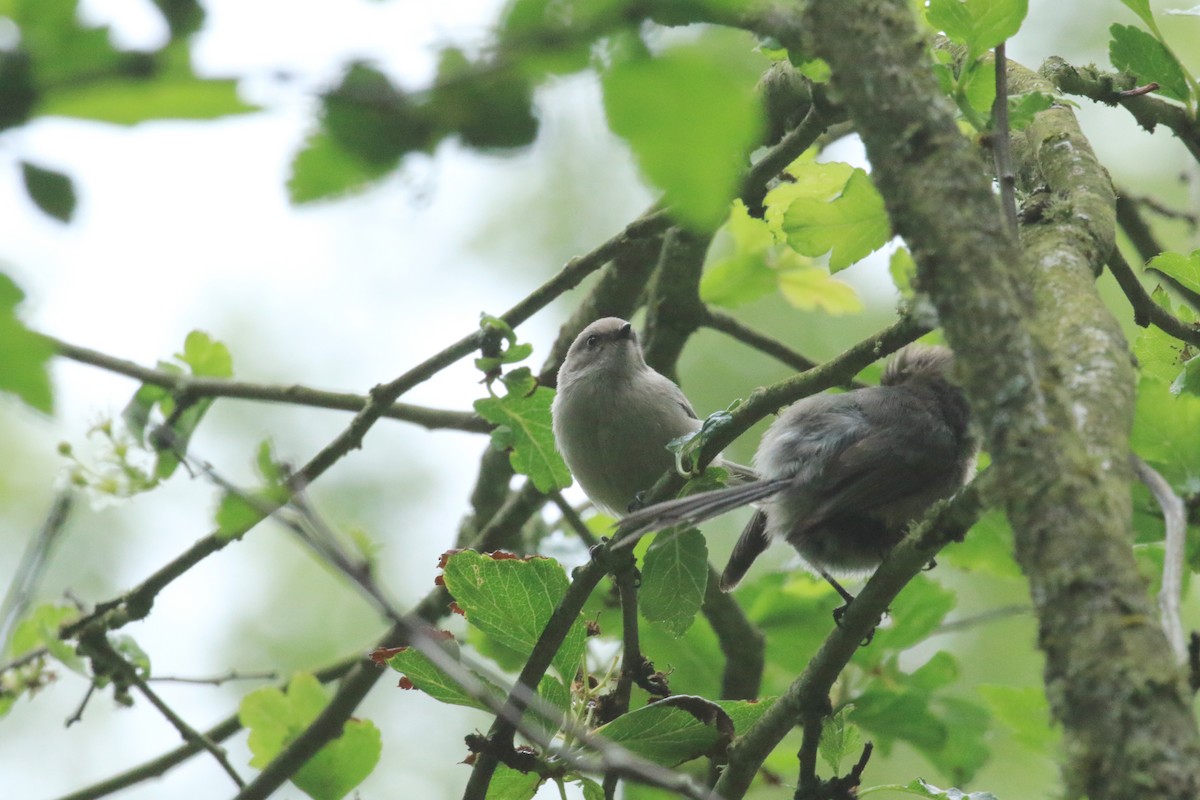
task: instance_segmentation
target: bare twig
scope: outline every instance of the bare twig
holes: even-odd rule
[[[797,371],[804,371],[815,367],[816,363],[782,343],[743,324],[732,316],[723,312],[708,308],[703,324],[707,327],[720,331],[741,342],[770,356]]]
[[[1167,311],[1150,297],[1131,267],[1117,248],[1113,248],[1108,260],[1109,269],[1118,282],[1133,308],[1135,322],[1143,328],[1152,323],[1166,333],[1184,342],[1200,347],[1200,327],[1185,324]]]
[[[999,185],[1002,208],[1009,230],[1014,237],[1018,235],[1018,221],[1015,194],[1016,179],[1012,166],[1010,150],[1010,135],[1008,113],[1008,104],[1006,44],[1002,42],[995,49],[995,64],[996,74],[995,83],[996,95],[993,107],[994,128],[991,139],[997,179]]]
[[[1178,662],[1185,665],[1188,659],[1186,636],[1181,616],[1181,601],[1183,578],[1185,568],[1186,518],[1183,502],[1163,476],[1140,458],[1132,456],[1134,471],[1156,500],[1163,513],[1165,525],[1164,561],[1161,587],[1158,598],[1162,625]]]
[[[28,544],[7,591],[0,609],[0,653],[7,652],[9,639],[20,618],[24,615],[55,545],[59,539],[71,509],[73,494],[70,489],[64,489],[57,494],[39,532]]]

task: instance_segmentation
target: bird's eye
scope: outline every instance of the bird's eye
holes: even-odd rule
[[[600,339],[595,335],[590,335],[585,342],[585,346],[589,349],[594,349]]]

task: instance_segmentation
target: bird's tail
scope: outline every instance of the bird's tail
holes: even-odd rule
[[[762,480],[693,495],[652,505],[623,517],[617,525],[617,534],[623,538],[682,524],[695,525],[734,509],[778,493],[792,480],[790,476],[768,480]]]

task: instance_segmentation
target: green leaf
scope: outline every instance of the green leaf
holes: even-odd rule
[[[214,520],[217,526],[217,538],[222,541],[229,541],[240,537],[266,517],[259,507],[271,507],[269,498],[258,496],[247,497],[239,492],[227,491],[222,496],[214,516]]]
[[[1020,578],[1023,574],[1013,555],[1014,547],[1011,529],[1002,511],[994,510],[984,515],[970,530],[963,541],[952,545],[940,553],[937,559],[960,569],[1005,577]]]
[[[995,101],[996,89],[996,70],[994,61],[988,61],[977,64],[966,75],[966,80],[962,89],[968,103],[973,110],[985,118],[990,114]]]
[[[665,202],[683,223],[698,229],[711,230],[719,225],[738,189],[746,154],[757,143],[763,124],[762,111],[753,89],[758,76],[747,70],[732,69],[724,50],[701,43],[674,47],[655,57],[620,62],[608,70],[602,78],[605,108],[611,129],[629,143],[641,170],[652,183],[663,191]]]
[[[430,149],[436,140],[428,109],[412,100],[392,83],[388,77],[378,69],[363,63],[354,63],[347,70],[340,84],[322,97],[322,128],[342,150],[359,160],[380,170],[392,170],[405,153]]]
[[[591,779],[584,776],[579,778],[578,782],[585,800],[605,800],[605,793],[602,785]]]
[[[1132,449],[1161,472],[1178,492],[1185,494],[1200,492],[1200,397],[1190,394],[1171,395],[1167,385],[1152,381],[1142,381],[1137,393],[1132,442]]]
[[[766,211],[764,218],[771,230],[778,233],[780,238],[786,238],[785,216],[793,202],[802,198],[827,202],[835,200],[843,191],[855,168],[843,162],[815,162],[813,151],[807,151],[786,168],[786,173],[793,179],[784,182],[769,191],[763,200]]]
[[[517,69],[491,63],[480,66],[471,64],[461,50],[452,47],[441,50],[437,81],[431,101],[431,112],[438,127],[458,134],[467,145],[477,148],[514,148],[532,143],[538,131],[538,121],[533,111],[533,88],[528,79]]]
[[[1154,326],[1149,326],[1138,333],[1133,349],[1142,380],[1153,380],[1169,385],[1177,379],[1186,362],[1190,359],[1192,351],[1188,346]],[[1160,290],[1156,294],[1166,299],[1166,293]]]
[[[462,689],[459,684],[431,661],[426,655],[412,646],[401,648],[387,660],[388,666],[407,677],[411,687],[401,682],[401,688],[416,688],[440,702],[488,711],[487,705]],[[440,640],[451,655],[457,658],[459,647],[449,632],[427,630],[431,637]],[[506,695],[503,689],[478,674],[474,678],[481,683],[497,701],[503,701]]]
[[[555,446],[550,410],[554,395],[553,390],[539,386],[527,394],[510,390],[504,397],[491,397],[475,400],[474,407],[478,414],[498,426],[492,433],[492,446],[501,450],[510,450],[510,463],[516,472],[529,476],[539,491],[548,492],[569,486],[571,482],[570,473]]]
[[[678,532],[669,530],[658,534],[646,552],[641,572],[642,576],[639,605],[642,615],[648,620],[662,625],[675,636],[680,636],[690,627],[703,601],[708,578],[708,553],[705,538],[696,528]]]
[[[1149,5],[1149,0],[1121,0],[1122,3],[1131,10],[1152,29],[1155,27],[1155,23],[1152,12]]]
[[[1147,269],[1157,270],[1173,278],[1189,290],[1200,293],[1200,250],[1195,250],[1186,256],[1173,252],[1166,252],[1154,257],[1146,266]]]
[[[1052,95],[1034,91],[1008,97],[1009,115],[1009,126],[1011,131],[1020,131],[1025,129],[1033,120],[1036,115],[1052,107],[1056,101]]]
[[[464,613],[468,622],[503,644],[527,656],[542,633],[553,612],[566,593],[568,582],[564,569],[554,560],[541,557],[519,558],[502,554],[486,555],[470,551],[461,551],[448,557],[444,572],[445,585]],[[572,681],[579,667],[585,645],[586,632],[579,618],[572,621],[571,628],[553,662],[564,681]]]
[[[968,60],[973,61],[980,55],[1002,43],[1017,33],[1027,13],[1027,0],[931,0],[926,13],[927,19],[932,26],[944,32],[951,40],[968,45]]]
[[[826,719],[822,728],[819,746],[819,754],[835,775],[841,774],[841,765],[846,756],[856,757],[861,749],[861,736],[855,726],[849,721],[848,717],[854,705],[848,705],[840,709],[831,717]]]
[[[794,307],[806,310],[819,310],[834,315],[861,312],[864,307],[855,290],[847,284],[832,277],[823,268],[812,266],[780,269],[778,276],[779,288],[785,299]]]
[[[836,273],[885,244],[890,238],[890,223],[881,197],[863,170],[857,168],[847,182],[839,197],[829,202],[801,197],[791,203],[784,216],[783,227],[790,245],[800,253],[816,257],[830,252],[830,270]]]
[[[205,331],[193,330],[186,336],[183,352],[175,355],[178,360],[191,368],[192,374],[198,377],[231,378],[233,374],[232,357],[227,347],[221,342],[212,338]]]
[[[532,800],[543,780],[537,772],[524,773],[500,763],[497,768],[488,788],[487,800]]]
[[[1170,389],[1171,393],[1177,395],[1185,392],[1195,395],[1200,395],[1200,356],[1196,356],[1185,362],[1183,370],[1172,383]]]
[[[239,99],[236,80],[204,79],[186,74],[167,74],[144,80],[117,78],[57,88],[47,93],[36,109],[37,115],[58,116],[94,120],[122,125],[132,125],[150,120],[167,119],[206,120],[255,111],[259,108]]]
[[[77,200],[75,191],[71,178],[63,173],[38,166],[26,161],[21,161],[22,174],[27,193],[41,211],[62,222],[69,222],[75,210]]]
[[[1114,23],[1109,29],[1112,38],[1109,44],[1110,61],[1116,69],[1131,73],[1144,83],[1157,82],[1160,87],[1158,91],[1168,97],[1186,103],[1189,98],[1189,91],[1183,68],[1168,48],[1153,35],[1135,27]]]
[[[732,738],[733,727],[731,718],[716,704],[698,697],[675,695],[670,698],[632,711],[597,729],[597,732],[634,753],[660,765],[670,767],[713,752]]]
[[[315,677],[305,672],[295,676],[284,692],[274,686],[260,689],[244,697],[239,708],[239,720],[249,731],[248,745],[252,753],[251,766],[263,768],[314,721],[328,702],[328,696]],[[327,744],[295,773],[291,781],[314,800],[340,800],[348,794],[372,772],[381,754],[381,736],[374,724],[366,720],[350,719],[343,726],[340,736]]]
[[[60,639],[58,632],[63,625],[80,617],[80,611],[71,605],[44,604],[35,608],[18,624],[14,627],[9,646],[8,654],[15,658],[44,645],[51,655],[74,672],[85,674],[86,670],[83,660],[77,655],[74,646]]]
[[[344,196],[362,190],[391,172],[394,164],[373,164],[350,153],[327,132],[321,131],[310,136],[293,159],[287,185],[289,196],[293,203],[302,204]]]
[[[709,254],[710,262],[706,267],[700,282],[699,293],[704,302],[725,307],[735,307],[773,292],[777,284],[777,276],[768,263],[769,254],[776,242],[767,222],[750,216],[742,200],[736,199],[733,204],[729,219],[717,235]],[[713,254],[723,247],[725,254],[718,257]]]
[[[0,272],[0,364],[4,365],[0,372],[0,391],[14,394],[33,409],[49,414],[53,409],[53,394],[47,364],[56,351],[50,340],[30,330],[17,318],[16,309],[24,298],[24,292],[6,275]]]
[[[1057,731],[1052,728],[1047,699],[1041,687],[1017,687],[997,685],[982,685],[977,687],[978,692],[995,718],[1010,731],[1014,738],[1033,753],[1044,755],[1052,752],[1060,737]]]

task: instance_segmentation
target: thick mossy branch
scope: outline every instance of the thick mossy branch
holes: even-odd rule
[[[1047,187],[1040,209],[1025,208],[1024,255],[1007,235],[981,158],[958,131],[952,109],[939,90],[908,3],[897,0],[828,0],[813,3],[807,18],[812,50],[831,63],[837,89],[862,137],[895,226],[913,250],[922,287],[932,295],[948,338],[960,358],[962,376],[995,462],[998,489],[1016,533],[1017,555],[1030,580],[1047,662],[1046,679],[1052,711],[1066,729],[1068,783],[1096,800],[1151,796],[1182,799],[1200,797],[1200,743],[1180,677],[1136,573],[1131,551],[1128,452],[1133,376],[1128,349],[1092,284],[1113,244],[1112,191],[1068,110],[1056,107],[1040,115],[1016,146],[1020,181]],[[1014,70],[1013,90],[1020,91],[1023,74]]]
[[[1150,94],[1127,94],[1137,86],[1136,79],[1130,74],[1104,72],[1093,66],[1075,67],[1058,57],[1051,57],[1046,60],[1040,70],[1041,74],[1060,91],[1085,97],[1112,106],[1120,105],[1130,112],[1141,127],[1152,133],[1159,124],[1166,126],[1175,134],[1196,160],[1200,161],[1200,124],[1181,106]]]

